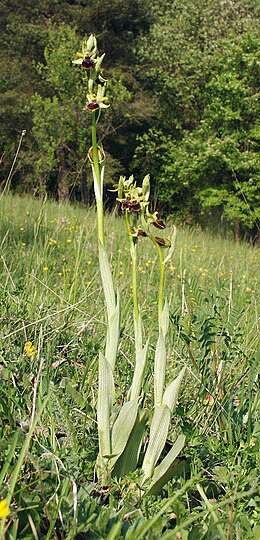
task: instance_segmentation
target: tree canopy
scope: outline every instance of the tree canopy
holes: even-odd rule
[[[106,52],[105,73],[109,80],[108,93],[111,106],[103,116],[99,136],[107,148],[107,184],[116,183],[120,174],[134,173],[138,178],[150,172],[153,192],[159,205],[175,217],[189,222],[209,223],[217,220],[232,226],[238,237],[257,234],[259,219],[259,126],[258,115],[259,77],[259,13],[257,0],[222,0],[219,4],[208,0],[183,0],[167,1],[162,5],[156,0],[102,0],[66,0],[43,0],[40,4],[27,0],[22,4],[15,0],[0,0],[1,16],[0,31],[3,47],[0,75],[1,122],[0,126],[1,152],[1,185],[5,184],[22,130],[27,130],[13,173],[11,188],[23,193],[48,194],[61,200],[70,199],[91,203],[90,177],[87,156],[89,141],[90,117],[83,109],[85,97],[80,70],[75,69],[71,62],[83,39],[90,33],[96,33],[101,53]]]

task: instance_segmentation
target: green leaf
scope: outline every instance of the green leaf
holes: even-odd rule
[[[142,483],[144,483],[146,479],[152,476],[156,464],[165,445],[168,433],[171,417],[171,412],[168,406],[165,404],[155,408],[154,414],[152,419],[150,431],[150,437],[147,449],[144,458],[142,468],[144,474],[143,478]]]
[[[146,410],[142,410],[137,413],[136,420],[129,438],[128,439],[125,449],[116,463],[113,472],[113,476],[118,477],[122,477],[128,474],[136,469],[138,462],[144,434],[148,420],[149,416],[149,412]]]
[[[173,232],[171,238],[171,245],[170,247],[167,255],[163,262],[163,264],[165,264],[171,259],[175,249],[175,245],[177,230],[175,226],[173,228]]]
[[[142,350],[142,320],[141,313],[138,314],[138,317],[136,317],[134,312],[133,311],[134,325],[135,347],[136,355],[137,356]]]
[[[110,418],[114,396],[114,381],[111,367],[108,361],[100,351],[99,356],[99,381],[98,392],[97,415],[98,428],[99,442],[99,446],[101,457],[107,455],[111,455],[110,438]]]
[[[162,403],[163,391],[165,379],[166,359],[166,353],[165,340],[163,334],[163,332],[160,328],[160,331],[156,346],[155,354],[154,367],[154,397],[155,407],[159,407]]]
[[[110,266],[107,253],[104,247],[99,242],[99,256],[100,270],[106,305],[108,314],[108,318],[112,317],[116,309],[116,303],[114,287]]]
[[[180,387],[186,368],[183,368],[178,376],[169,384],[164,393],[163,398],[163,404],[167,405],[169,408],[172,414],[176,405],[177,400]]]
[[[165,339],[168,332],[169,322],[169,307],[167,299],[166,298],[163,310],[160,317],[160,327],[162,330],[164,338]]]
[[[111,437],[111,446],[112,454],[116,456],[111,460],[110,465],[112,467],[120,456],[124,450],[132,430],[135,423],[139,405],[137,397],[136,399],[124,403],[116,419],[112,428]]]
[[[120,533],[122,525],[122,523],[121,518],[118,518],[118,521],[112,525],[112,526],[107,536],[106,535],[106,540],[116,540],[121,536]]]
[[[140,395],[144,379],[144,373],[147,356],[148,344],[148,340],[146,344],[140,353],[136,355],[136,363],[133,378],[130,397],[131,400],[138,398]]]
[[[120,333],[120,298],[118,293],[116,308],[109,318],[107,327],[106,348],[105,355],[111,366],[112,370],[114,370],[115,363],[118,349],[118,345]]]
[[[158,493],[169,480],[182,469],[183,465],[183,461],[175,460],[183,448],[185,443],[185,435],[180,435],[177,439],[173,445],[171,449],[166,456],[162,461],[155,469],[152,479],[151,483],[146,491],[146,495],[153,495]]]

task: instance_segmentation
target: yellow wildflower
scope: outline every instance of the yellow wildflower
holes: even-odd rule
[[[23,354],[28,357],[34,356],[37,352],[36,347],[31,343],[33,342],[29,341],[25,343],[24,347]]]
[[[10,510],[8,506],[7,500],[5,499],[1,501],[0,502],[0,519],[5,518],[10,514]]]

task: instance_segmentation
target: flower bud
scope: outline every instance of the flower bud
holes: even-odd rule
[[[86,43],[86,47],[87,51],[91,52],[93,56],[95,53],[96,55],[97,46],[97,42],[96,37],[92,34],[91,34],[88,39],[85,43]]]
[[[124,184],[125,177],[124,177],[121,175],[119,179],[118,186],[118,199],[122,199],[123,198],[123,194]]]
[[[150,176],[148,173],[144,178],[142,184],[142,193],[144,200],[144,201],[148,202],[149,201],[150,189]]]

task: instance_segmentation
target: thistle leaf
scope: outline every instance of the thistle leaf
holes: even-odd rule
[[[183,368],[178,376],[169,384],[164,393],[163,398],[163,404],[168,406],[171,412],[172,415],[175,408],[181,383],[185,373],[185,368]]]
[[[151,477],[154,471],[154,468],[158,460],[165,445],[168,433],[171,417],[171,411],[167,405],[162,405],[155,408],[154,414],[152,419],[150,431],[150,437],[147,449],[144,458],[142,468],[144,474],[142,482],[143,484],[147,478]]]
[[[146,495],[154,495],[158,493],[169,480],[183,468],[183,462],[176,459],[179,454],[183,448],[185,443],[185,435],[180,435],[177,439],[173,445],[171,449],[166,456],[162,461],[155,469],[151,482],[146,492]]]

